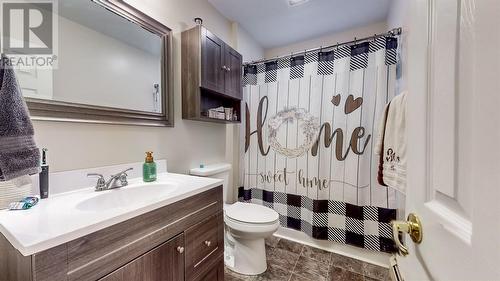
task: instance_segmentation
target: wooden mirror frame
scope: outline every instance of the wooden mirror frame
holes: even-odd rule
[[[90,0],[93,2],[159,36],[162,40],[161,79],[162,113],[157,113],[138,110],[123,109],[104,106],[92,105],[68,102],[38,99],[32,98],[25,98],[33,120],[63,121],[74,122],[131,125],[156,126],[163,126],[174,127],[174,121],[172,67],[171,51],[172,41],[171,29],[154,19],[121,0]]]

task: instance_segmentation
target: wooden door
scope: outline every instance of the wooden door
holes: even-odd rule
[[[494,27],[500,26],[500,1],[448,0],[412,0],[411,14],[408,32],[408,71],[407,123],[408,141],[408,155],[406,212],[416,214],[421,218],[423,238],[420,244],[416,244],[407,236],[406,242],[410,255],[398,258],[402,276],[406,280],[500,280],[500,238],[498,234],[500,227],[498,199],[500,195],[500,152],[497,148],[500,142],[500,128],[497,123],[500,118],[500,87],[498,76],[500,72],[500,37]]]
[[[184,280],[184,235],[180,234],[161,245],[120,268],[100,280],[102,281],[179,281]]]
[[[242,76],[242,56],[236,51],[229,46],[227,44],[225,47],[225,87],[224,85],[225,90],[224,93],[229,96],[239,99],[242,99],[242,86],[241,82]]]
[[[224,68],[225,58],[225,43],[208,30],[202,27],[201,30],[201,61],[202,59],[201,68],[201,87],[220,93],[224,93],[224,78],[225,72]]]

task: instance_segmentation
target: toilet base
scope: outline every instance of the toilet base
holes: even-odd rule
[[[225,263],[229,269],[243,275],[257,275],[265,272],[267,269],[265,242],[264,238],[258,239],[244,239],[234,238],[234,265]]]

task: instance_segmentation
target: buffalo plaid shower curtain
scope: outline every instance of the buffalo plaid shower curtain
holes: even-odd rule
[[[244,99],[243,126],[241,186],[238,193],[239,200],[264,205],[279,212],[281,226],[301,231],[316,239],[329,240],[377,251],[394,252],[390,221],[396,218],[396,211],[401,195],[389,188],[380,186],[377,182],[377,158],[372,151],[376,140],[378,124],[386,104],[395,94],[397,57],[396,52],[398,41],[396,37],[380,37],[374,40],[308,53],[300,54],[264,63],[244,66]]]

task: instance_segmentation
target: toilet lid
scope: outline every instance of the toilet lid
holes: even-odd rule
[[[278,213],[272,209],[260,205],[249,203],[237,202],[227,207],[225,211],[226,216],[234,220],[249,223],[271,223],[277,221],[279,217]]]

